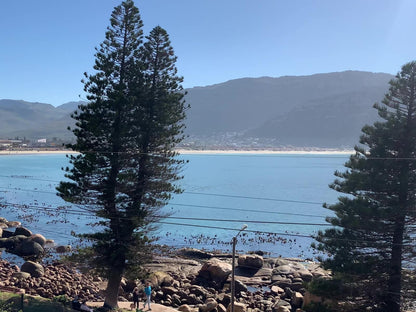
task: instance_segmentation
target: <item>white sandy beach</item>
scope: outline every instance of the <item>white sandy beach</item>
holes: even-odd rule
[[[247,155],[254,154],[295,154],[326,155],[330,154],[333,155],[349,155],[355,152],[352,150],[194,150],[180,149],[176,150],[181,154],[185,155],[190,154],[212,155],[217,154],[243,154]],[[75,154],[76,152],[68,150],[44,150],[40,149],[38,150],[1,150],[0,155],[30,155],[53,154]]]
[[[312,154],[310,155],[317,154],[317,155],[324,154],[332,154],[347,155],[355,153],[353,150],[185,150],[181,149],[177,151],[181,154],[185,154],[183,155],[190,154]]]

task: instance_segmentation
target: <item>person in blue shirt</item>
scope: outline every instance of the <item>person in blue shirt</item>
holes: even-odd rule
[[[146,282],[144,290],[146,297],[146,301],[144,305],[144,309],[146,306],[147,303],[148,305],[149,310],[151,310],[151,305],[150,307],[151,299],[151,287],[149,282]]]

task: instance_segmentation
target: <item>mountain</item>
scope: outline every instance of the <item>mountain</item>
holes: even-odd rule
[[[73,136],[67,129],[68,126],[72,126],[74,123],[70,116],[71,111],[69,107],[78,107],[73,104],[64,104],[59,107],[55,107],[50,104],[42,103],[35,103],[18,100],[4,99],[0,101],[0,138],[13,138],[17,137],[30,139],[32,140],[40,138],[58,138],[66,140]]]
[[[282,146],[311,147],[351,147],[358,142],[361,128],[366,124],[372,124],[377,118],[376,110],[371,107],[376,102],[381,101],[388,88],[388,81],[394,77],[390,74],[355,71],[341,72],[303,76],[289,76],[277,78],[264,77],[260,78],[248,78],[238,79],[207,87],[192,88],[188,90],[187,101],[192,105],[188,113],[188,134],[206,137],[231,137],[235,140],[246,141],[253,139],[267,141],[272,139],[274,145]]]
[[[237,79],[214,85],[187,89],[186,101],[192,106],[187,112],[186,122],[188,138],[186,144],[194,148],[267,147],[306,147],[349,148],[358,143],[361,128],[366,124],[371,124],[378,118],[376,110],[371,107],[376,102],[380,102],[388,89],[388,81],[394,77],[390,74],[355,71],[346,71],[306,76],[287,76],[276,78],[266,77]],[[10,100],[0,100],[0,138],[26,137],[31,138],[45,137],[50,138],[55,137],[66,139],[71,138],[71,133],[65,129],[74,123],[69,114],[82,102],[71,102],[55,107],[49,104]]]

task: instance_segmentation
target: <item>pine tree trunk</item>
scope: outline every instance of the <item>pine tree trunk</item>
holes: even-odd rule
[[[106,290],[105,295],[105,299],[104,306],[107,306],[113,308],[117,308],[118,306],[118,294],[121,281],[123,273],[123,270],[119,268],[112,268],[110,273],[108,277],[108,281]]]
[[[388,285],[388,291],[386,303],[386,311],[393,312],[400,312],[401,281],[402,261],[402,248],[404,228],[404,218],[402,215],[396,223],[395,231],[394,231],[392,251],[390,267],[390,273]]]

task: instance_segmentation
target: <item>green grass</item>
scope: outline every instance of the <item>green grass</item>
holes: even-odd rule
[[[54,302],[50,300],[39,297],[34,297],[25,295],[23,301],[23,311],[26,312],[71,312],[75,311],[68,306],[64,306],[63,304],[58,302]],[[4,292],[0,292],[0,312],[18,312],[22,311],[21,295]]]
[[[70,301],[65,300],[64,296],[55,297],[55,300],[51,300],[36,296],[37,297],[32,296],[24,295],[23,302],[23,311],[26,312],[77,312],[70,307]],[[12,293],[4,292],[0,292],[0,312],[22,312],[22,302],[21,295]],[[123,312],[130,311],[129,309],[118,309],[117,312]]]

